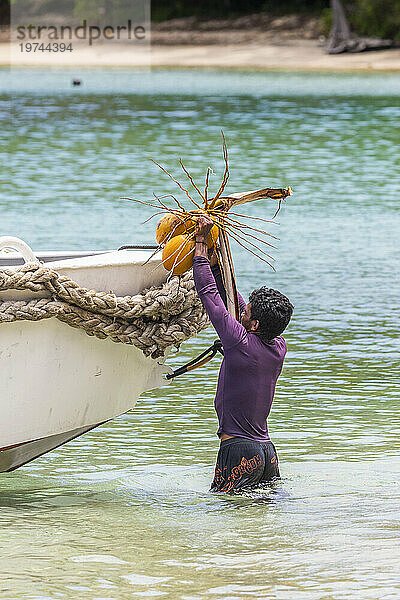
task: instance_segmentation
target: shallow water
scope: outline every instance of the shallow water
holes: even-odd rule
[[[173,191],[169,182],[148,159],[154,158],[178,175],[177,157],[181,155],[198,180],[210,164],[214,169],[213,186],[217,186],[223,171],[219,129],[223,127],[229,144],[231,175],[228,192],[290,184],[294,190],[270,232],[279,236],[275,273],[234,245],[238,284],[245,295],[262,282],[286,292],[295,305],[295,315],[286,335],[289,350],[268,425],[280,457],[282,481],[265,493],[243,498],[208,494],[218,444],[212,403],[219,359],[165,388],[144,394],[134,410],[9,475],[0,475],[0,598],[10,600],[68,599],[107,600],[155,597],[188,600],[250,599],[305,600],[396,600],[400,597],[399,386],[399,156],[400,77],[396,75],[339,75],[160,70],[150,73],[90,70],[79,72],[85,84],[79,91],[70,87],[72,71],[29,71],[0,71],[1,233],[22,237],[35,249],[100,249],[153,240],[154,222],[140,225],[152,212],[118,197],[129,195],[143,199]],[[182,364],[216,339],[211,330],[188,342],[168,360],[173,366]],[[244,213],[271,217],[276,206],[261,202],[242,208]]]

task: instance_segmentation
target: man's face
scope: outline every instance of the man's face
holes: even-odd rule
[[[241,323],[245,328],[248,332],[255,331],[258,329],[259,325],[259,321],[251,318],[251,303],[247,303],[245,308],[241,315]]]

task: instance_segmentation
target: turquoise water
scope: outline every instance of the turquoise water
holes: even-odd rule
[[[282,482],[266,495],[257,498],[212,496],[208,492],[218,445],[213,400],[219,360],[165,388],[144,394],[134,410],[9,475],[0,475],[0,598],[10,600],[76,599],[99,600],[157,597],[174,600],[264,599],[283,600],[396,600],[400,596],[399,491],[400,450],[399,387],[399,149],[400,79],[398,75],[340,75],[161,70],[152,72],[81,70],[83,88],[71,88],[72,71],[0,71],[1,234],[20,236],[36,250],[100,249],[153,240],[155,221],[142,224],[152,210],[118,198],[125,195],[145,199],[175,191],[172,184],[148,159],[155,158],[183,181],[177,159],[180,155],[198,181],[210,165],[214,170],[213,185],[216,189],[223,173],[220,132],[222,126],[228,141],[231,177],[226,191],[242,191],[269,186],[291,185],[294,191],[269,231],[279,237],[274,272],[233,243],[238,283],[244,296],[264,282],[288,294],[296,308],[286,335],[289,350],[268,424],[281,460]],[[168,362],[175,367],[184,363],[216,338],[211,329],[185,344]],[[242,213],[270,218],[277,206],[264,201],[242,207]]]

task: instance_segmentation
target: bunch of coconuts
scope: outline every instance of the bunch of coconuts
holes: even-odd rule
[[[183,215],[179,215],[172,213],[167,213],[157,222],[155,237],[158,244],[163,247],[162,258],[162,262],[165,269],[175,275],[181,275],[192,267],[195,248],[195,235],[197,223],[196,215],[200,216],[201,212],[190,212]],[[211,230],[207,238],[207,245],[209,249],[215,246],[218,239],[219,229],[217,225],[214,225]]]

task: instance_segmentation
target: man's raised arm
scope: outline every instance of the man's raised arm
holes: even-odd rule
[[[229,314],[217,287],[216,281],[210,267],[207,244],[207,236],[213,225],[211,218],[207,216],[201,216],[198,221],[198,231],[196,237],[195,257],[193,263],[193,270],[195,283],[197,291],[205,309],[222,343],[225,348],[232,347],[246,338],[246,328],[233,317]]]
[[[227,307],[226,291],[224,285],[221,271],[215,251],[211,257],[210,262],[211,270],[213,274],[219,293],[226,307]],[[238,291],[237,293],[239,309],[239,316],[244,311],[246,304],[245,300],[242,297]]]

